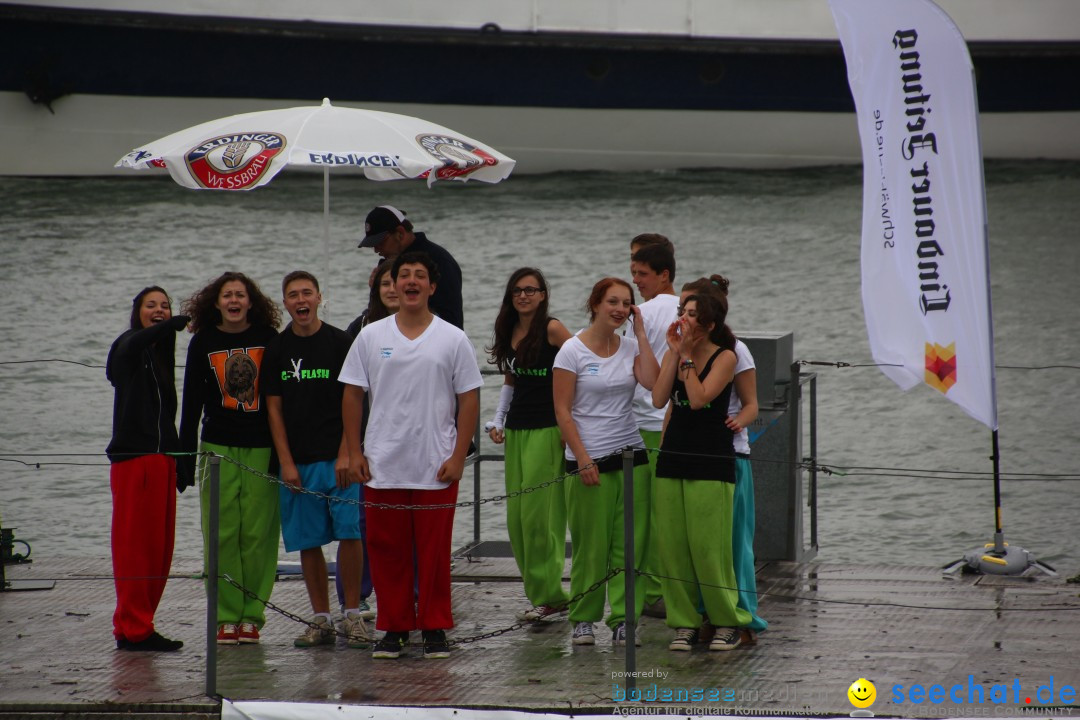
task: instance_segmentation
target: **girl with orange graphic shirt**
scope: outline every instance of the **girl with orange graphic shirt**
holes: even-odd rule
[[[182,452],[194,453],[201,419],[201,451],[220,455],[219,571],[262,600],[268,600],[275,579],[279,530],[278,487],[267,477],[272,445],[265,406],[260,395],[260,370],[264,351],[282,321],[278,309],[245,274],[228,271],[183,303],[183,313],[192,317],[190,329],[194,334],[188,349],[181,412],[180,439]],[[265,605],[232,584],[218,578],[218,644],[259,643],[259,631],[265,621]],[[204,455],[199,464],[200,494],[205,553],[209,554],[209,465]],[[190,455],[179,463],[178,484],[181,489],[194,483],[194,460]]]

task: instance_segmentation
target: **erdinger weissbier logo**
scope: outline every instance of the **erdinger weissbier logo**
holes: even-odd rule
[[[268,167],[272,159],[286,147],[286,138],[278,133],[253,132],[226,135],[208,140],[188,151],[185,156],[189,171],[201,186],[211,189],[240,190],[249,188],[256,184]]]
[[[925,383],[945,394],[957,382],[957,363],[954,342],[945,347],[935,343],[925,343]]]
[[[427,134],[417,136],[416,140],[421,147],[444,165],[435,171],[437,179],[447,179],[465,176],[482,168],[495,166],[499,163],[496,158],[482,149],[451,136]]]

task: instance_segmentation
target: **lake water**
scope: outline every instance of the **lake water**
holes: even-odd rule
[[[589,173],[515,177],[497,186],[391,183],[332,177],[329,248],[322,241],[322,178],[286,172],[264,189],[236,194],[188,191],[164,177],[135,176],[121,179],[0,179],[4,311],[0,322],[0,518],[33,547],[33,557],[108,555],[111,502],[104,448],[110,436],[112,392],[102,370],[58,360],[102,366],[112,340],[125,328],[134,292],[152,282],[168,288],[176,304],[227,268],[247,272],[275,299],[282,275],[296,268],[310,269],[323,281],[330,321],[343,327],[362,309],[374,253],[356,248],[365,214],[375,204],[391,203],[407,211],[415,226],[452,251],[463,268],[466,327],[482,361],[506,276],[521,264],[542,267],[550,282],[552,312],[574,330],[585,323],[583,303],[593,281],[606,274],[628,277],[628,241],[639,232],[662,232],[676,243],[679,282],[717,271],[732,278],[730,325],[738,331],[794,331],[796,359],[871,363],[860,300],[859,252],[861,169],[846,167],[779,172],[713,171],[631,174]],[[1006,538],[1070,575],[1080,563],[1080,378],[1077,275],[1080,271],[1080,163],[989,163],[987,181]],[[989,431],[928,387],[902,394],[877,368],[810,368],[819,374],[819,462],[828,465],[890,468],[886,475],[832,475],[819,478],[819,560],[941,565],[991,538],[994,525]],[[180,497],[177,556],[200,555],[197,495],[189,491]],[[505,538],[502,505],[483,506],[485,539]],[[501,465],[489,462],[482,473],[485,497],[501,493]],[[491,417],[499,379],[491,377],[483,396],[482,418]],[[967,479],[917,478],[926,469],[978,473]],[[471,511],[460,511],[456,543],[471,536]],[[1021,473],[1062,475],[1051,479],[1010,479]],[[187,335],[181,336],[176,356],[182,365]],[[1009,369],[1050,365],[1075,366],[1046,370]],[[499,451],[485,439],[484,452]]]

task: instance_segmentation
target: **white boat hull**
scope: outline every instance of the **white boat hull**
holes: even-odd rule
[[[363,105],[368,108],[421,116],[479,138],[517,160],[516,173],[542,173],[565,170],[635,171],[711,167],[771,168],[861,163],[854,113],[826,113],[492,107],[387,103]],[[164,98],[73,94],[54,103],[55,114],[18,93],[0,92],[0,174],[25,176],[102,175],[125,172],[112,168],[115,162],[134,147],[206,119],[238,113],[306,104],[306,100],[295,101],[206,98]],[[985,113],[980,119],[984,157],[996,159],[1048,158],[1080,161],[1080,113]]]

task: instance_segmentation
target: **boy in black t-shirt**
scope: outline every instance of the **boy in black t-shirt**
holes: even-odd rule
[[[281,481],[280,504],[285,551],[300,551],[304,579],[315,616],[308,630],[293,642],[298,648],[334,643],[335,635],[329,607],[328,574],[322,547],[335,539],[338,543],[338,571],[345,589],[345,616],[343,626],[350,648],[367,648],[372,639],[359,610],[363,558],[359,527],[359,485],[349,483],[346,474],[348,459],[341,416],[343,385],[336,379],[351,345],[351,338],[343,331],[319,320],[317,312],[322,299],[316,277],[304,271],[294,271],[283,279],[283,301],[292,321],[267,349],[263,363],[264,387],[272,437],[280,463]]]

